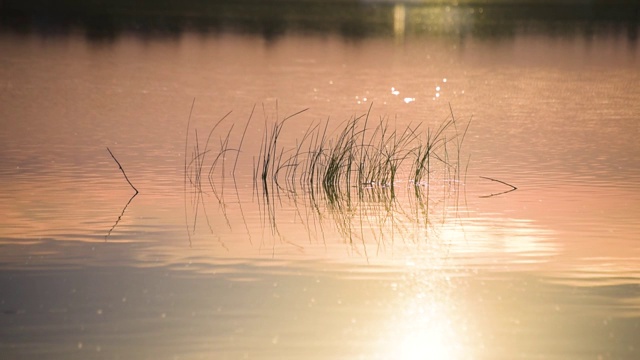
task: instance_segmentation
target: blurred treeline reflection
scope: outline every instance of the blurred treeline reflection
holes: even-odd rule
[[[463,37],[468,36],[495,38],[510,37],[517,33],[534,33],[552,36],[577,35],[590,36],[601,33],[612,33],[625,36],[632,41],[636,41],[640,22],[640,2],[633,0],[573,0],[547,1],[501,0],[419,1],[399,2],[372,0],[187,0],[180,1],[127,0],[0,0],[0,23],[3,31],[40,34],[44,36],[59,35],[81,32],[91,39],[113,39],[124,33],[132,33],[144,36],[177,36],[187,31],[206,34],[228,32],[258,34],[268,39],[274,39],[286,34],[336,34],[348,38],[411,36]]]

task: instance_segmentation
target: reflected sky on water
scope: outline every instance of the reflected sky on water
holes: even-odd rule
[[[122,21],[108,42],[87,36],[88,27],[55,23],[56,36],[45,35],[34,22],[38,14],[3,23],[0,76],[0,214],[0,351],[14,358],[236,358],[391,359],[636,358],[640,322],[639,239],[640,122],[638,57],[632,17],[613,10],[588,17],[566,12],[540,25],[543,16],[522,7],[506,19],[495,15],[502,7],[467,5],[456,7],[347,3],[372,15],[359,23],[357,42],[331,23],[331,32],[318,27],[317,21],[294,20],[302,11],[293,5],[275,39],[244,26],[194,32],[190,25],[178,29],[179,36],[147,36],[147,30],[131,30],[144,8]],[[437,161],[427,184],[417,187],[409,181],[411,169],[400,169],[391,193],[389,184],[358,186],[336,193],[303,191],[303,186],[264,189],[253,181],[266,125],[309,107],[284,125],[279,142],[283,154],[291,154],[314,124],[326,124],[331,140],[346,120],[370,112],[370,130],[383,118],[393,130],[420,124],[422,137],[454,115],[459,128],[447,131],[448,167]],[[211,162],[227,142],[236,149],[250,117],[241,151],[224,153],[211,183],[194,181],[191,158],[206,148]],[[458,154],[455,137],[470,120],[471,125]],[[135,194],[106,148],[111,150],[140,194]],[[233,111],[215,130],[207,147],[208,133],[228,111]],[[2,3],[3,17],[12,2]],[[230,172],[238,158],[235,178]]]

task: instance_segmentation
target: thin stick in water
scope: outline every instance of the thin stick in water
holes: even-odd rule
[[[510,184],[500,180],[488,177],[480,176],[480,178],[481,178],[501,183],[510,187],[514,189],[512,190],[516,190],[518,188]]]
[[[504,194],[517,190],[517,187],[515,186],[500,180],[488,177],[480,176],[479,177],[481,178],[500,183],[510,187],[512,188],[509,190],[498,193],[491,194],[486,196],[481,196],[482,198],[491,197]]]
[[[105,241],[107,241],[110,236],[112,232],[117,226],[124,215],[125,212],[127,208],[132,201],[137,195],[139,193],[135,193],[129,200],[126,204],[122,210],[121,214],[118,217],[115,223],[114,224],[105,236]]]
[[[139,192],[133,185],[128,178],[123,168],[119,162],[108,147],[107,148],[107,149],[111,156],[117,164],[118,165],[126,180],[129,184],[134,190],[137,195]]]

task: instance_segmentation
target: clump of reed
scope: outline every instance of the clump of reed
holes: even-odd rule
[[[266,194],[273,191],[282,191],[295,194],[301,192],[313,195],[321,192],[329,202],[348,199],[355,194],[361,196],[367,188],[388,189],[392,197],[399,183],[417,187],[427,187],[433,172],[437,169],[446,173],[451,180],[459,180],[461,169],[461,150],[471,119],[461,129],[450,107],[450,115],[435,129],[425,128],[421,122],[401,129],[394,128],[387,117],[381,117],[376,121],[372,119],[370,107],[367,113],[347,119],[333,131],[329,131],[329,120],[317,122],[312,121],[300,139],[295,139],[295,145],[283,145],[284,128],[288,122],[304,113],[306,109],[280,119],[276,118],[270,125],[266,114],[264,129],[258,152],[253,158],[253,182],[255,190],[261,190]],[[219,137],[218,147],[214,148],[210,142],[213,134],[230,113],[218,120],[210,131],[202,149],[199,144],[197,131],[190,162],[185,161],[185,179],[201,192],[204,178],[203,171],[208,167],[206,178],[212,190],[216,194],[215,174],[220,174],[222,179],[230,172],[225,170],[226,154],[235,153],[235,162],[230,174],[235,181],[236,169],[248,128],[254,113],[253,109],[236,147],[231,144],[233,125]]]

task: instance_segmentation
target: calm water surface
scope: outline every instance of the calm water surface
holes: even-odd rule
[[[640,63],[638,42],[606,31],[587,38],[578,34],[554,37],[524,32],[508,38],[389,37],[347,39],[334,35],[286,35],[274,41],[247,34],[196,35],[188,32],[173,38],[143,38],[125,34],[110,42],[95,42],[74,34],[50,37],[11,33],[0,34],[0,183],[0,350],[7,358],[210,359],[527,359],[637,359],[640,355]],[[461,177],[435,170],[429,185],[415,192],[406,171],[398,175],[393,199],[388,188],[366,188],[362,200],[335,202],[320,194],[272,192],[267,196],[253,185],[253,169],[266,124],[309,107],[285,125],[280,144],[293,147],[311,125],[328,120],[330,132],[344,120],[367,113],[371,105],[371,119],[387,118],[391,127],[403,129],[411,124],[434,129],[453,113],[460,128],[472,121],[461,151]],[[236,145],[255,104],[234,180],[229,174],[237,156],[227,153],[225,176],[214,176],[215,192],[206,184],[201,194],[185,179],[185,159],[191,159],[197,141],[202,150],[210,130],[227,112],[233,111],[211,136],[209,162],[234,124],[230,143]],[[105,148],[109,146],[140,193],[136,197]],[[507,194],[508,186],[486,178],[500,180],[519,188]]]

